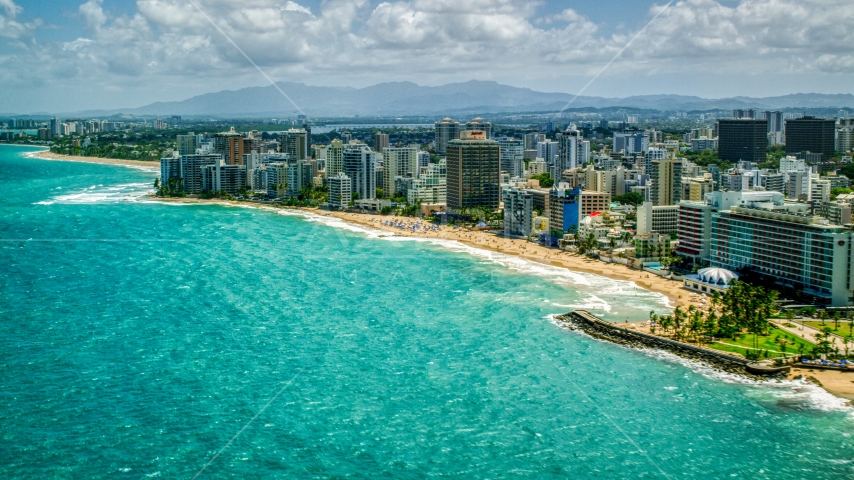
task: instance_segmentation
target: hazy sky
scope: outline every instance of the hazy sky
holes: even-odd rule
[[[274,80],[301,82],[312,85],[366,86],[386,81],[411,81],[425,86],[479,79],[539,90],[576,93],[640,32],[614,63],[586,90],[585,95],[616,97],[641,94],[676,93],[710,98],[741,95],[766,96],[794,93],[854,93],[854,0],[687,0],[650,2],[646,0],[408,0],[388,2],[361,0],[0,0],[0,113],[59,112],[79,109],[133,107],[161,100],[181,100],[197,94],[269,83],[216,28],[220,29]]]

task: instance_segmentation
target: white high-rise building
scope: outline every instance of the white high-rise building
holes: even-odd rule
[[[352,187],[350,178],[342,172],[340,172],[335,176],[328,178],[328,204],[331,209],[343,209],[347,207],[352,199]]]
[[[780,159],[780,166],[779,171],[783,174],[795,171],[808,171],[809,168],[804,159],[799,159],[793,156],[787,156]]]
[[[515,236],[530,237],[532,232],[533,222],[533,194],[512,187],[502,192],[502,198],[504,205],[504,230],[505,236]]]
[[[376,199],[376,153],[364,144],[350,144],[343,150],[343,163],[344,173],[350,178],[353,193],[357,194],[359,200]]]
[[[537,145],[537,158],[542,158],[551,169],[554,166],[557,160],[558,152],[558,143],[550,140],[542,140]]]
[[[797,170],[791,170],[786,173],[786,197],[790,199],[799,200],[797,199],[809,200],[812,193],[811,183],[812,179],[812,175],[809,171]]]
[[[553,170],[552,177],[557,179],[561,177],[564,170],[578,168],[581,154],[582,133],[576,129],[572,128],[558,134],[558,155]]]
[[[444,158],[437,163],[429,164],[425,169],[424,173],[418,178],[412,181],[410,187],[407,191],[407,200],[412,206],[419,201],[426,204],[447,204],[447,163]]]
[[[409,147],[384,147],[383,152],[383,192],[386,197],[390,197],[395,193],[395,179],[398,177],[408,178],[412,179],[417,178],[419,170],[419,153],[417,147],[411,146]]]
[[[514,177],[521,177],[523,173],[524,151],[524,144],[523,140],[510,137],[501,137],[497,139],[500,146],[501,170],[508,173]]]
[[[327,178],[333,177],[344,171],[343,156],[344,144],[339,140],[335,139],[331,143],[325,150],[325,169]]]

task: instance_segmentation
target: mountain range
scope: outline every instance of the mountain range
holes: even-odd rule
[[[198,95],[183,101],[155,103],[141,107],[102,111],[74,112],[80,114],[99,116],[120,113],[134,115],[168,115],[234,117],[292,117],[302,112],[310,117],[333,116],[379,116],[454,115],[478,113],[525,112],[553,112],[563,109],[575,96],[564,93],[549,93],[499,84],[494,81],[473,81],[432,87],[419,85],[409,82],[390,82],[363,88],[310,86],[300,83],[281,82],[277,84],[302,110],[297,109],[274,86],[256,87]],[[793,94],[766,98],[738,97],[715,99],[678,95],[646,95],[617,98],[580,96],[571,103],[569,109],[619,107],[668,111],[704,111],[720,109],[750,108],[775,110],[789,108],[854,108],[854,94]]]

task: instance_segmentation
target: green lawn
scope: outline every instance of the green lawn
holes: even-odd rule
[[[774,340],[778,337],[786,339],[790,342],[786,347],[786,356],[798,355],[798,344],[804,344],[803,353],[809,353],[815,345],[812,343],[778,328],[771,328],[770,335],[764,336],[759,336],[758,343],[760,350],[769,350],[769,358],[774,357],[783,357],[781,346]],[[754,350],[754,335],[750,334],[745,334],[740,338],[736,339],[728,338],[723,338],[709,345],[713,349],[735,353],[745,356],[747,349]]]
[[[826,327],[831,329],[832,333],[842,336],[848,336],[850,333],[850,323],[839,321],[839,329],[835,331],[835,323],[831,320],[826,321],[824,326],[821,323],[821,321],[811,321],[803,321],[804,324],[822,331]]]

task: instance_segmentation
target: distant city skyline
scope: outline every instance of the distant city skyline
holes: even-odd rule
[[[666,2],[611,0],[596,2],[567,1],[475,0],[463,3],[449,0],[383,2],[363,0],[256,0],[249,2],[234,0],[58,0],[0,0],[0,78],[6,95],[0,96],[0,112],[19,113],[136,107],[159,101],[183,100],[199,94],[270,84],[234,46],[241,48],[272,80],[318,85],[363,87],[388,81],[409,81],[425,86],[479,79],[546,92],[578,93],[637,34],[636,38],[583,94],[608,97],[669,93],[714,98],[742,96],[760,97],[798,93],[854,93],[854,6],[845,0],[685,0]]]

